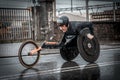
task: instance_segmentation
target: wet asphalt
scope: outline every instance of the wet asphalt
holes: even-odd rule
[[[12,57],[0,58],[0,80],[120,80],[120,48],[119,47],[115,48],[101,49],[99,58],[98,59],[95,63],[89,63],[82,59],[82,58],[79,54],[73,61],[69,62],[65,61],[57,51],[56,54],[41,55],[39,60],[37,64],[32,68],[30,69],[23,67],[20,63],[18,59],[18,57]]]

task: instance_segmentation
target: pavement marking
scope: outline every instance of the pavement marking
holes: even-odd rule
[[[66,72],[69,71],[80,70],[84,69],[84,67],[87,65],[81,65],[72,67],[60,68],[50,70],[40,71],[35,70],[37,71],[34,72],[32,72],[21,74],[17,74],[13,75],[5,76],[0,77],[0,80],[3,80],[12,79],[10,80],[15,79],[22,77],[24,78],[29,77],[36,76],[36,74],[39,75],[44,75],[56,73]],[[120,64],[120,61],[112,61],[110,62],[96,63],[99,67],[108,66],[118,64]],[[94,64],[90,64],[89,66],[85,68],[85,69],[92,68],[98,67]],[[34,69],[34,68],[33,67],[33,69]],[[29,69],[28,68],[28,70],[29,70]],[[30,68],[30,70],[31,70],[31,69]]]
[[[41,75],[45,75],[53,73],[57,73],[70,71],[79,70],[80,68],[80,70],[84,69],[84,67],[87,65],[81,65],[77,66],[71,67],[64,68],[63,67],[61,72],[61,68],[54,69],[50,70],[41,71],[33,72],[23,74],[19,74],[4,76],[0,77],[0,80],[5,80],[10,79],[13,80],[11,79],[16,79],[20,77],[21,76],[25,77],[23,78],[28,77],[35,76],[36,74]],[[100,67],[107,66],[111,65],[120,64],[120,61],[112,61],[110,62],[95,63]],[[120,50],[120,48],[115,48],[113,49],[109,49],[102,50],[100,51],[105,51],[112,50],[110,51],[115,50]],[[85,68],[87,69],[88,68],[93,68],[98,67],[93,64],[90,64],[89,67]],[[56,54],[54,55],[58,55],[60,54]]]
[[[120,50],[120,48],[114,48],[112,49],[106,49],[102,50],[101,48],[101,51],[105,51],[112,50]]]
[[[49,55],[56,54],[60,54],[59,49],[58,51],[52,52],[44,52],[44,51],[39,54],[41,55]],[[118,48],[112,48],[100,49],[100,51],[104,51],[113,50],[120,50],[120,47],[116,47]],[[0,55],[0,58],[9,58],[14,57],[18,57],[18,55],[13,55],[11,56],[3,56],[1,57]],[[15,53],[18,54],[18,53],[19,52]],[[4,51],[3,50],[3,52],[4,52]],[[5,52],[5,54],[6,54],[6,53]],[[9,52],[9,54],[10,54],[10,53]],[[12,53],[11,52],[11,54],[12,54]]]

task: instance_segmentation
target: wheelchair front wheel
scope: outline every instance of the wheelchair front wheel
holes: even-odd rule
[[[18,54],[19,60],[22,65],[27,68],[31,68],[32,67],[38,62],[40,55],[40,51],[37,52],[33,55],[29,55],[29,52],[34,49],[37,48],[38,48],[38,46],[34,41],[30,40],[27,41],[24,42],[24,44],[23,42],[19,49]]]

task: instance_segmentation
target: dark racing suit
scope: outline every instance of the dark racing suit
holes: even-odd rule
[[[86,22],[76,23],[74,22],[72,23],[73,22],[69,23],[69,26],[67,31],[65,32],[63,37],[59,44],[55,45],[49,45],[47,44],[46,46],[45,42],[42,46],[42,48],[59,48],[64,46],[68,47],[72,46],[70,47],[76,47],[77,43],[77,35],[81,34],[81,30],[87,27],[88,28],[89,28],[91,34],[93,34],[93,30],[92,23],[90,22]]]

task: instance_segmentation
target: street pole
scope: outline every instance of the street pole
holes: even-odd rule
[[[116,7],[116,3],[117,2],[113,1],[113,20],[116,21],[116,13],[115,15],[116,11],[115,9]]]
[[[73,1],[71,0],[71,12],[73,12]]]
[[[86,21],[89,21],[89,7],[88,6],[89,0],[84,1],[86,2]]]
[[[36,42],[37,38],[37,25],[36,20],[37,22],[36,18],[37,20],[36,16],[37,18],[36,13],[36,6],[37,0],[33,0],[34,8],[34,19],[33,23],[34,21],[33,28],[33,38]]]

